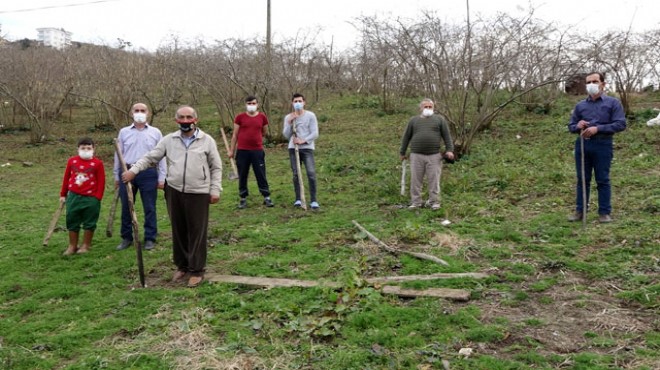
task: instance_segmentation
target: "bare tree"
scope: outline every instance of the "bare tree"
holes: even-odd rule
[[[55,123],[59,119],[66,101],[73,88],[72,72],[74,62],[65,53],[58,50],[46,47],[29,47],[24,49],[12,47],[5,47],[0,55],[0,94],[13,102],[12,124],[25,124],[30,132],[30,142],[35,143],[40,142],[46,139]]]

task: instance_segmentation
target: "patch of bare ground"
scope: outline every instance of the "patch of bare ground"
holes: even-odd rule
[[[212,335],[212,329],[206,322],[205,318],[212,313],[205,309],[199,308],[188,311],[174,312],[169,305],[164,305],[157,313],[152,316],[152,320],[171,320],[163,331],[153,332],[141,329],[130,333],[123,331],[103,340],[101,344],[111,346],[120,353],[120,357],[123,361],[130,362],[132,357],[142,354],[149,354],[165,359],[172,364],[173,369],[197,370],[210,369],[235,370],[259,370],[285,368],[292,359],[285,356],[274,358],[270,357],[266,360],[255,354],[236,353],[227,357],[226,352],[219,349],[224,345],[222,336]]]
[[[659,330],[660,321],[657,312],[637,306],[627,306],[625,302],[614,297],[610,283],[589,281],[568,273],[564,273],[564,278],[557,284],[541,293],[530,293],[528,299],[513,302],[500,292],[492,291],[484,292],[482,299],[471,302],[482,310],[482,323],[493,323],[505,318],[509,330],[501,341],[478,346],[479,352],[500,357],[513,356],[521,350],[532,350],[543,355],[554,354],[566,355],[588,352],[612,355],[620,368],[633,368],[640,365],[640,359],[635,357],[635,349],[645,347],[644,334]],[[527,291],[526,286],[521,286],[520,290]]]

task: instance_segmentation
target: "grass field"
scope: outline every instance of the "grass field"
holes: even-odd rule
[[[193,290],[169,281],[172,275],[170,227],[161,193],[159,201],[159,237],[157,249],[144,252],[148,288],[140,288],[134,250],[114,251],[119,241],[118,219],[111,239],[104,235],[113,189],[109,180],[93,248],[87,255],[61,256],[67,242],[63,216],[47,248],[41,243],[58,201],[61,178],[68,157],[75,154],[78,137],[90,134],[98,143],[97,154],[104,160],[110,181],[114,132],[100,132],[80,120],[59,124],[52,139],[45,145],[27,146],[29,134],[21,131],[0,132],[0,272],[0,369],[445,369],[627,369],[660,369],[659,279],[660,265],[660,127],[646,127],[643,120],[630,121],[628,130],[618,135],[612,172],[614,224],[600,224],[591,212],[586,228],[565,221],[574,204],[573,136],[565,129],[573,101],[562,101],[549,116],[507,110],[487,132],[482,133],[471,153],[442,169],[442,210],[407,210],[408,196],[399,196],[401,165],[398,159],[399,138],[417,102],[411,101],[408,114],[383,115],[357,97],[330,98],[309,107],[321,120],[316,155],[321,211],[295,210],[288,155],[282,144],[268,146],[266,158],[274,208],[264,208],[252,176],[248,209],[238,210],[237,183],[224,176],[221,202],[211,207],[208,273],[340,282],[341,288],[263,288],[208,282]],[[379,286],[365,283],[367,277],[440,273],[486,272],[488,279],[441,279],[403,283],[408,288],[457,288],[471,291],[469,303],[433,298],[401,298],[380,293]],[[354,219],[390,246],[441,257],[449,267],[409,256],[384,253],[351,223]],[[216,136],[224,160],[226,156],[216,122],[205,106],[201,111],[201,128]],[[176,129],[167,118],[155,123],[166,133]],[[458,355],[461,348],[472,348],[470,356]],[[646,106],[660,105],[660,101],[646,100]]]

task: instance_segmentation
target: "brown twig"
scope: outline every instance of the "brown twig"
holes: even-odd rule
[[[385,250],[393,254],[399,254],[401,253],[410,255],[417,258],[432,261],[442,265],[449,266],[447,262],[437,257],[428,254],[416,252],[412,252],[398,249],[390,246],[386,244],[380,240],[363,227],[357,221],[353,220],[352,222],[354,225],[368,236],[368,238]]]

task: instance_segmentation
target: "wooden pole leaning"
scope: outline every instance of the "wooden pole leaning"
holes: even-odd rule
[[[106,236],[108,237],[112,237],[113,232],[114,220],[115,218],[117,205],[119,201],[119,188],[116,188],[114,194],[113,199],[110,210],[107,224],[106,229]]]
[[[132,186],[131,182],[126,182],[126,188],[128,200],[129,212],[131,214],[133,231],[134,244],[136,247],[136,251],[139,277],[142,288],[146,287],[145,281],[144,268],[142,253],[142,248],[139,235],[139,231],[137,217],[135,210]],[[114,142],[117,156],[122,168],[122,173],[128,170],[127,166],[124,160],[121,148],[117,139],[114,139]]]
[[[406,161],[405,159],[401,162],[402,164],[401,184],[400,189],[400,195],[403,196],[405,195],[406,181]]]
[[[300,162],[299,145],[294,141],[294,150],[295,154],[296,168],[298,176],[298,182],[300,190],[300,194],[301,206],[303,210],[307,210],[305,195],[304,182],[302,175],[302,167]],[[294,139],[297,138],[296,122],[295,118],[292,123],[292,127]]]
[[[230,159],[230,164],[233,172],[230,172],[228,175],[229,179],[232,180],[238,179],[238,174],[237,167],[235,159],[232,157],[228,159]],[[228,154],[230,150],[227,138],[223,128],[221,125],[220,129],[222,137],[227,152]]]
[[[587,214],[587,205],[588,205],[587,201],[586,180],[585,165],[584,142],[584,137],[582,136],[583,130],[580,134],[580,148],[581,172],[582,194],[583,205],[582,214],[582,226],[583,230],[586,226]]]
[[[53,215],[48,229],[45,235],[43,242],[43,246],[47,246],[56,226],[57,223],[61,215],[63,209],[65,205],[65,202],[60,201],[58,207]]]

